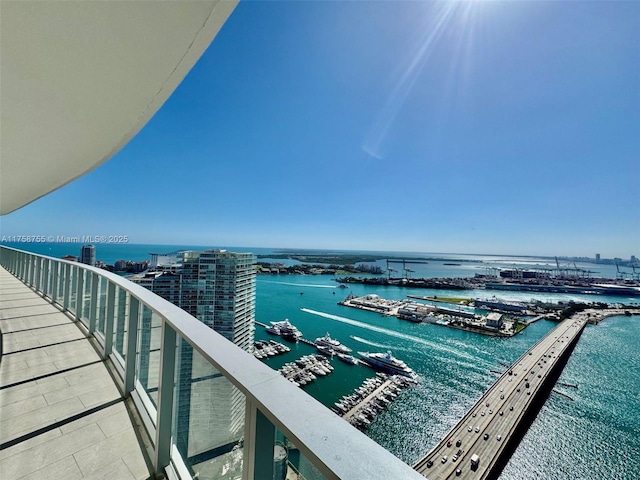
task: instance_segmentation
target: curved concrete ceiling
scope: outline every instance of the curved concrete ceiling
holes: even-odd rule
[[[9,213],[55,190],[95,168],[113,156],[142,128],[170,95],[206,49],[237,4],[237,0],[227,1],[37,1],[1,0],[0,12],[0,214]]]

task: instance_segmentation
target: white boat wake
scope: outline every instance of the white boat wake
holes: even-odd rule
[[[429,341],[421,338],[376,326],[355,320],[323,312],[317,311],[302,307],[300,311],[354,326],[384,334],[409,341],[425,345],[436,351],[444,352],[449,355],[456,355],[457,357],[465,359],[477,365],[483,363],[487,365],[492,365],[484,360],[464,352],[449,348],[440,343]]]
[[[384,344],[382,344],[370,341],[360,337],[352,335],[350,335],[350,338],[360,343],[379,348],[387,350],[398,350],[399,348],[397,347]],[[404,350],[409,350],[407,349],[401,349]]]
[[[261,281],[261,283],[267,283],[283,285],[295,286],[300,287],[321,288],[325,288],[334,289],[339,287],[337,285],[333,285],[311,284],[305,284],[289,282],[283,282],[265,281]]]

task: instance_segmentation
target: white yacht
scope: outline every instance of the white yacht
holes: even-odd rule
[[[357,352],[362,357],[363,361],[376,368],[392,373],[403,375],[412,378],[416,376],[413,370],[407,366],[405,362],[394,357],[392,355],[390,351],[383,353],[379,353]]]
[[[297,341],[302,337],[302,333],[293,325],[289,321],[288,319],[284,319],[286,320],[275,322],[271,322],[271,327],[267,328],[267,332],[271,328],[284,338],[288,340]]]
[[[338,341],[330,337],[328,332],[324,337],[320,337],[315,340],[316,347],[326,347],[336,351],[338,353],[343,353],[347,354],[347,353],[351,352],[351,349],[342,344]]]
[[[346,354],[342,353],[338,353],[338,358],[344,362],[350,364],[354,365],[358,364],[358,360],[356,358],[351,355]]]

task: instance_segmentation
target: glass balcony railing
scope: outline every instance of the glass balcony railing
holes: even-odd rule
[[[151,441],[150,457],[154,474],[166,473],[169,478],[284,480],[360,479],[364,480],[417,479],[424,477],[251,355],[227,340],[181,309],[127,279],[94,267],[0,246],[0,265],[82,323],[95,340],[103,359],[111,364],[123,396],[131,397]]]

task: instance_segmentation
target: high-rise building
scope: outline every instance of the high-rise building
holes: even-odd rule
[[[158,271],[147,273],[132,280],[177,305],[226,338],[247,351],[253,351],[255,307],[255,286],[256,268],[254,255],[250,253],[235,253],[224,250],[208,250],[203,252],[186,251],[163,255],[154,255],[152,263]],[[245,408],[244,396],[185,342],[180,347],[177,384],[177,408],[179,412],[176,436],[176,443],[184,458],[206,458],[208,451],[233,448],[242,437]],[[147,325],[152,329],[152,321],[143,319],[143,329]],[[199,418],[200,422],[193,422],[190,418]],[[163,260],[171,264],[164,265]]]
[[[131,279],[183,309],[217,332],[247,351],[252,351],[254,338],[255,298],[255,256],[250,253],[236,253],[223,250],[209,250],[201,252],[187,251],[164,255],[154,254],[153,268],[161,271],[170,266],[172,272],[164,271],[151,272]],[[163,265],[162,258],[169,260],[170,265]]]
[[[235,253],[222,250],[208,250],[203,252],[185,251],[182,258],[182,267],[179,271],[182,280],[181,287],[181,302],[179,306],[228,339],[247,351],[252,351],[254,338],[255,296],[255,259],[252,253]]]
[[[601,259],[601,255],[598,253],[596,253],[595,256],[596,263],[600,263]]]
[[[96,259],[95,246],[90,244],[89,245],[85,245],[81,247],[80,257],[79,260],[80,262],[88,265],[95,266]]]

